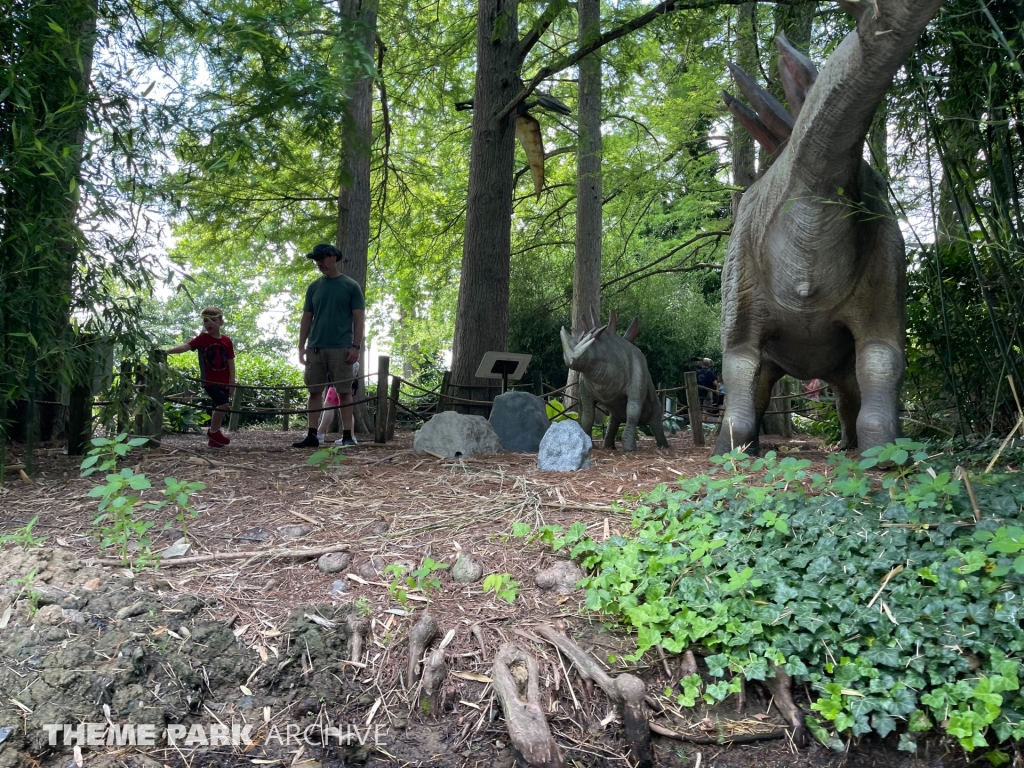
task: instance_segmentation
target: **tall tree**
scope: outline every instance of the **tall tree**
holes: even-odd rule
[[[578,66],[578,129],[575,249],[572,308],[572,323],[574,328],[584,328],[583,318],[591,312],[600,312],[600,294],[603,222],[602,211],[602,174],[601,99],[602,71],[600,55],[594,53],[581,60]],[[577,5],[579,43],[581,47],[600,38],[600,0],[578,0]],[[573,387],[578,380],[578,371],[569,370],[570,396],[576,396]]]
[[[731,159],[733,183],[736,188],[733,194],[732,203],[733,215],[735,216],[743,191],[755,181],[755,149],[753,137],[739,122],[738,118],[733,117],[731,129]],[[736,47],[736,62],[745,72],[755,72],[758,64],[756,14],[756,3],[747,2],[737,6],[735,31]]]
[[[341,174],[337,207],[337,244],[343,255],[342,271],[357,282],[365,295],[371,219],[370,151],[372,142],[372,75],[367,73],[353,84],[350,93],[349,108],[343,121]],[[340,15],[351,23],[366,52],[372,51],[376,37],[377,19],[377,0],[338,0]],[[367,403],[360,403],[354,409],[357,431],[370,432]],[[360,375],[365,375],[368,369],[366,335],[360,347]]]
[[[519,88],[519,73],[525,56],[537,38],[520,41],[518,33],[518,0],[480,0],[477,16],[477,62],[474,95],[474,112],[467,208],[458,304],[453,347],[452,382],[463,388],[456,392],[461,397],[488,399],[469,386],[490,383],[474,376],[484,352],[507,349],[511,225],[514,182],[513,168],[515,133],[514,118],[499,118],[498,113],[515,98]]]

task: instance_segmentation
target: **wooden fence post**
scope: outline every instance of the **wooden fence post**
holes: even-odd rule
[[[286,388],[284,391],[284,405],[283,409],[285,412],[283,415],[282,426],[282,431],[289,432],[290,424],[290,414],[286,412],[290,409],[290,389]]]
[[[687,406],[693,441],[695,445],[703,446],[705,443],[703,427],[703,416],[697,380],[695,371],[684,372],[684,381],[686,389]]]
[[[92,436],[92,413],[93,403],[91,382],[87,384],[78,384],[71,387],[68,408],[67,434],[68,440],[68,456],[82,456],[89,444]]]
[[[163,434],[163,411],[164,407],[163,388],[163,367],[166,363],[166,353],[162,350],[154,349],[149,352],[145,384],[146,401],[144,410],[143,433],[154,441],[159,443]]]
[[[129,431],[129,422],[128,403],[121,401],[118,405],[116,419],[116,428],[118,433],[123,433]],[[130,382],[134,385],[134,379],[132,367],[130,360],[122,359],[120,364],[119,383],[123,390],[125,387],[125,382]]]
[[[781,400],[782,435],[787,438],[791,438],[793,433],[792,414],[791,415],[793,400],[791,396],[793,392],[793,381],[788,377],[783,377],[781,384],[781,388],[784,399]]]
[[[533,392],[536,396],[541,397],[544,395],[542,374],[539,369],[534,369],[532,372]]]
[[[446,408],[445,398],[451,381],[451,374],[450,370],[446,370],[443,374],[438,397],[437,413],[443,412]]]
[[[389,356],[381,355],[378,359],[377,388],[377,410],[375,422],[375,435],[374,442],[380,444],[386,443],[387,433],[386,433],[388,405]]]
[[[241,409],[242,401],[242,387],[236,384],[232,395],[231,408],[232,412],[229,416],[229,431],[233,433],[238,429],[240,414],[237,412]]]
[[[402,380],[399,376],[392,377],[386,431],[386,440],[391,441],[394,437],[400,392]]]

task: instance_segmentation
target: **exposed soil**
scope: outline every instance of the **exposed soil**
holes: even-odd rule
[[[563,621],[569,635],[599,660],[617,655],[611,673],[630,671],[646,681],[650,702],[661,702],[680,660],[649,655],[636,665],[620,661],[634,641],[583,610],[581,592],[562,595],[537,589],[533,574],[557,560],[543,546],[509,538],[513,522],[569,524],[582,519],[596,538],[628,527],[631,498],[657,484],[709,469],[710,446],[694,447],[688,436],[671,436],[669,450],[659,451],[646,436],[633,456],[595,448],[590,469],[566,474],[537,472],[534,456],[510,454],[454,461],[413,454],[410,433],[383,447],[361,444],[336,469],[308,467],[306,453],[289,447],[298,434],[253,430],[235,433],[229,448],[213,451],[197,436],[169,436],[160,448],[134,451],[128,462],[161,489],[164,476],[205,482],[207,488],[194,496],[200,514],[187,528],[194,555],[251,551],[257,554],[137,573],[99,562],[109,556],[90,529],[97,501],[87,495],[98,480],[78,477],[78,463],[56,448],[40,451],[32,483],[14,478],[0,486],[0,534],[15,531],[38,514],[35,534],[49,537],[41,549],[0,548],[0,768],[23,766],[218,766],[254,765],[335,766],[513,766],[516,760],[488,677],[497,647],[511,641],[538,657],[542,702],[554,735],[571,766],[632,765],[608,699],[579,677],[565,658],[531,631],[537,624]],[[732,746],[687,743],[655,738],[656,765],[710,768],[832,767],[952,768],[967,764],[959,751],[931,741],[915,757],[896,751],[895,741],[854,743],[841,755],[816,745],[797,750],[786,738]],[[510,573],[521,591],[512,606],[440,571],[441,591],[412,592],[404,605],[387,590],[387,577],[364,567],[371,557],[418,566],[427,556],[452,565],[460,553],[472,553],[488,573]],[[783,729],[769,696],[751,684],[742,715],[732,707],[656,714],[657,723],[702,740]],[[406,675],[409,630],[426,609],[438,620],[448,668],[438,710],[425,713]],[[157,746],[50,746],[44,723],[153,724]],[[249,726],[253,746],[165,745],[167,727]],[[338,574],[321,573],[314,558],[284,559],[273,552],[347,544],[352,563]],[[808,439],[761,441],[821,463],[826,455]],[[366,616],[369,626],[358,664],[350,663],[350,619]],[[310,728],[307,743],[287,743],[287,727]],[[161,533],[155,548],[162,549],[182,534],[174,529]],[[327,726],[341,727],[343,736],[320,745]],[[161,509],[154,532],[172,516]]]

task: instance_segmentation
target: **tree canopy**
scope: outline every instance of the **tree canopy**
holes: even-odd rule
[[[300,296],[312,273],[303,255],[315,241],[335,241],[352,177],[344,148],[353,145],[355,84],[372,78],[372,125],[368,142],[352,150],[369,155],[370,215],[366,288],[373,334],[402,363],[435,362],[452,347],[466,245],[472,132],[480,111],[455,110],[456,103],[482,99],[476,88],[478,6],[454,2],[379,4],[375,33],[346,4],[289,0],[283,3],[189,0],[63,0],[57,3],[5,0],[0,29],[0,200],[4,403],[58,387],[88,365],[84,333],[111,337],[127,356],[189,336],[199,307],[212,302],[225,308],[241,347],[285,355],[293,343]],[[639,342],[659,383],[676,384],[695,356],[717,357],[718,273],[731,225],[735,146],[720,91],[729,85],[725,62],[742,58],[769,90],[778,90],[770,41],[777,30],[809,29],[803,48],[819,63],[853,26],[841,9],[824,4],[708,2],[600,5],[600,38],[581,42],[574,10],[566,4],[517,3],[518,39],[529,45],[506,106],[537,99],[532,87],[577,109],[577,62],[587,52],[601,64],[601,305],[641,319]],[[911,282],[909,372],[905,395],[915,427],[933,435],[1005,433],[1015,422],[1016,404],[1005,376],[1024,379],[1021,196],[1024,150],[1022,11],[1017,3],[949,0],[897,77],[870,137],[874,163],[886,173],[909,246]],[[523,149],[515,147],[510,220],[482,222],[485,228],[509,228],[507,349],[533,353],[547,381],[565,380],[556,332],[571,321],[576,234],[578,129],[576,118],[532,108],[545,145],[545,186],[537,196]]]

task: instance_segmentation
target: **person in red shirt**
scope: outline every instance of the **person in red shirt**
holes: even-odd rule
[[[208,431],[209,448],[221,448],[230,443],[230,439],[220,430],[224,416],[230,406],[230,395],[235,383],[234,349],[230,338],[220,333],[225,320],[222,311],[216,307],[206,307],[201,313],[204,331],[189,341],[167,350],[167,354],[177,354],[194,350],[198,352],[201,382],[214,404]]]

